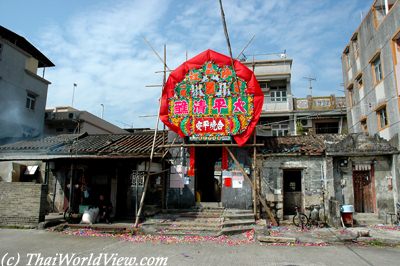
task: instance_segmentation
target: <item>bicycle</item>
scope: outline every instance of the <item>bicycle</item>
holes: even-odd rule
[[[319,212],[320,206],[318,205],[311,205],[307,208],[306,206],[306,209],[310,210],[308,217],[304,212],[299,211],[299,206],[295,206],[296,215],[293,218],[293,224],[299,227],[301,226],[303,230],[305,226],[309,228],[313,225],[320,227],[325,226],[325,223],[320,221],[319,218]],[[315,208],[317,212],[314,216],[312,212]]]
[[[71,209],[72,208],[67,207],[64,212],[63,216],[65,221],[69,223],[75,223],[79,222],[80,218],[81,218],[82,214]]]
[[[293,217],[293,224],[298,227],[300,227],[301,226],[303,230],[304,228],[304,226],[308,225],[309,221],[308,216],[303,213],[300,211],[298,206],[295,206],[295,210],[296,214]]]

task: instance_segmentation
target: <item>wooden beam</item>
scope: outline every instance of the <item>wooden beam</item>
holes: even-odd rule
[[[254,192],[255,183],[254,185],[253,183],[238,161],[234,155],[227,146],[225,148],[228,152],[228,153],[235,163],[238,168],[241,172],[247,181],[250,182],[251,185]],[[273,214],[266,202],[260,195],[256,195],[258,196],[258,199],[263,206],[272,224],[272,225],[276,226],[277,224],[277,223]],[[256,204],[255,200],[254,202],[253,200],[253,204]],[[254,197],[253,195],[253,199],[254,201]]]

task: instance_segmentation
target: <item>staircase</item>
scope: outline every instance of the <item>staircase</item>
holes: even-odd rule
[[[220,234],[228,235],[231,234],[236,234],[248,231],[254,229],[255,223],[255,218],[252,210],[227,209],[226,209],[223,214],[223,218],[222,227]]]
[[[254,228],[255,224],[254,216],[251,210],[224,209],[223,207],[213,206],[206,207],[204,206],[184,210],[178,209],[170,209],[162,213],[158,214],[147,220],[141,226],[141,228],[145,233],[152,234],[180,236],[194,235],[199,236],[215,236],[236,234],[251,230]]]
[[[366,226],[371,225],[384,224],[384,220],[380,219],[378,214],[372,213],[354,213],[353,216],[354,224],[357,226]]]
[[[217,236],[221,229],[221,223],[222,219],[221,217],[224,211],[223,207],[217,207],[209,208],[200,207],[185,210],[175,209],[169,209],[167,212],[156,215],[142,224],[141,229],[150,234],[171,235],[179,236],[180,235],[189,235],[212,236]]]

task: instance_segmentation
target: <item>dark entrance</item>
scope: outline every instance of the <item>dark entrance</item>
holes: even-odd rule
[[[195,172],[196,185],[195,190],[200,194],[201,202],[221,202],[221,184],[214,176],[216,170],[220,170],[220,166],[222,154],[222,147],[196,147],[195,164],[196,174]]]
[[[295,206],[302,207],[302,197],[301,170],[283,170],[283,215],[295,215]]]
[[[353,171],[354,200],[355,211],[362,213],[373,213],[374,211],[373,201],[374,201],[373,185],[371,173],[370,171]]]
[[[339,122],[324,122],[326,123],[321,122],[319,123],[315,123],[316,130],[316,134],[335,134],[339,133]]]

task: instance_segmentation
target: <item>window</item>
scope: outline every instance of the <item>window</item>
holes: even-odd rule
[[[358,33],[355,33],[352,39],[352,44],[355,58],[357,58],[359,54],[359,46],[358,37]]]
[[[347,88],[348,94],[348,104],[351,109],[353,106],[353,84],[349,84],[351,85]]]
[[[372,65],[372,67],[374,76],[375,84],[380,82],[383,78],[382,67],[379,53],[374,60],[373,58]]]
[[[315,123],[315,133],[318,134],[335,134],[339,133],[339,122],[321,122],[319,123]]]
[[[355,79],[355,81],[357,85],[357,86],[359,89],[363,87],[363,83],[362,74],[359,74]]]
[[[267,82],[265,81],[259,81],[260,88],[263,90],[261,91],[263,91],[267,90]]]
[[[377,1],[375,1],[375,3],[373,7],[374,21],[374,26],[377,28],[383,20],[387,14],[391,9],[394,3],[393,2],[395,1],[388,0],[387,4],[387,8],[385,5],[385,1],[381,0]]]
[[[282,86],[273,86],[275,87],[271,87],[270,94],[271,103],[272,102],[286,102],[287,100],[287,96],[286,87]]]
[[[386,106],[385,106],[375,111],[377,112],[378,120],[379,129],[382,129],[388,126],[388,120]]]
[[[343,59],[346,65],[346,69],[349,69],[351,65],[351,62],[349,54],[349,46],[347,46],[344,51],[343,55]]]
[[[367,118],[365,118],[360,121],[361,128],[364,133],[368,133]]]
[[[37,95],[33,94],[34,93],[27,92],[26,103],[26,108],[32,110],[36,109],[35,108],[35,106]]]
[[[286,123],[282,123],[284,124],[274,124],[271,126],[272,130],[272,135],[275,136],[284,136],[288,135],[288,124]]]

